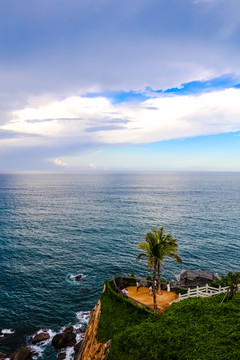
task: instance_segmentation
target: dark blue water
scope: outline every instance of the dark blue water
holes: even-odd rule
[[[0,175],[0,329],[12,329],[14,334],[2,334],[0,338],[0,351],[9,353],[27,340],[29,336],[41,329],[50,329],[56,332],[64,325],[82,322],[82,311],[89,311],[96,303],[102,291],[104,279],[110,279],[117,273],[133,273],[146,276],[148,272],[145,261],[137,262],[136,257],[139,252],[137,246],[151,228],[164,226],[168,232],[178,239],[180,254],[184,262],[183,267],[172,260],[166,261],[163,276],[170,280],[183,269],[202,269],[225,274],[229,271],[239,271],[240,266],[240,173],[103,173],[105,174],[57,175],[44,174],[24,175]],[[42,359],[54,359],[55,355],[50,346],[42,354]],[[71,275],[81,273],[86,277],[79,283],[73,282]]]

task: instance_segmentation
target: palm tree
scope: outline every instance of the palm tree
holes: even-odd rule
[[[160,268],[163,267],[163,262],[166,257],[171,257],[177,259],[178,263],[182,263],[182,259],[180,257],[177,253],[178,249],[178,245],[176,244],[176,240],[169,234],[165,236],[165,231],[163,227],[159,229],[153,228],[152,232],[148,232],[145,236],[146,242],[139,243],[139,248],[144,252],[138,255],[137,260],[141,259],[142,257],[146,257],[148,260],[148,267],[152,269],[153,267],[153,293],[154,307],[156,307],[155,283],[156,277],[156,270],[158,273],[158,293],[161,294]]]
[[[154,308],[157,308],[156,300],[155,287],[156,273],[158,261],[158,244],[155,237],[153,236],[148,236],[147,238],[147,234],[145,238],[147,243],[143,242],[139,243],[138,247],[142,250],[144,251],[137,256],[137,260],[139,260],[143,257],[147,257],[148,266],[151,270],[153,267],[153,294]]]
[[[159,249],[158,262],[158,294],[161,294],[161,284],[160,273],[160,269],[163,268],[163,262],[166,257],[170,257],[175,259],[178,263],[182,263],[182,261],[181,257],[177,254],[178,250],[178,246],[176,243],[177,240],[175,239],[169,234],[166,235],[163,227],[159,228],[161,229],[158,229],[152,228],[153,234],[150,232],[146,234],[146,237],[150,236],[154,236],[155,237],[158,244]]]

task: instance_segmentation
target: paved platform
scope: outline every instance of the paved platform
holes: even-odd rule
[[[129,286],[128,288],[127,286],[128,292],[128,296],[144,304],[153,308],[153,296],[149,296],[149,288],[147,287],[140,287],[140,288],[137,293],[136,288],[136,286]],[[162,294],[160,295],[159,296],[156,290],[156,296],[157,306],[159,310],[163,311],[168,307],[170,303],[178,298],[178,295],[172,292],[170,292],[162,290]]]

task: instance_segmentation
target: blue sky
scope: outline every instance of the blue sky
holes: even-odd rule
[[[240,29],[240,3],[236,0],[120,0],[42,0],[0,1],[0,171],[61,171],[65,172],[107,170],[127,170],[240,171],[240,47],[239,43]]]

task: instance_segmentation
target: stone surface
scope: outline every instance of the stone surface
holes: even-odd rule
[[[57,359],[58,360],[64,360],[66,357],[66,353],[64,352],[62,352],[58,354]]]
[[[32,344],[36,344],[36,343],[44,341],[50,338],[50,336],[47,332],[44,332],[40,333],[34,336],[34,338],[32,340]]]
[[[79,274],[75,276],[75,280],[77,280],[78,281],[82,279],[82,274]]]
[[[64,329],[63,333],[72,332],[73,332],[73,326],[68,326]]]
[[[84,338],[81,343],[79,351],[75,358],[77,360],[104,360],[108,356],[109,348],[111,343],[111,339],[106,343],[99,343],[97,340],[97,331],[99,320],[101,306],[100,299],[98,303],[94,308],[91,313],[89,322],[85,333]]]
[[[77,360],[79,353],[80,352],[83,340],[81,340],[81,341],[77,343],[74,347],[74,360]]]
[[[84,333],[85,331],[85,329],[81,327],[76,329],[76,333]]]
[[[68,331],[66,332],[60,333],[54,336],[52,341],[52,345],[57,349],[58,349],[76,345],[76,334],[72,332]]]
[[[25,347],[21,346],[23,347],[21,347],[14,352],[11,357],[11,360],[27,360],[31,359],[31,351]]]

